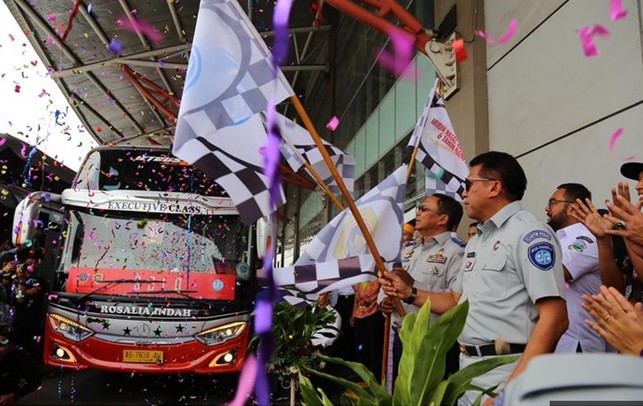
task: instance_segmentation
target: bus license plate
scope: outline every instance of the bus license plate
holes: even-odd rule
[[[136,350],[123,350],[123,362],[138,363],[156,363],[160,364],[163,363],[163,351]]]

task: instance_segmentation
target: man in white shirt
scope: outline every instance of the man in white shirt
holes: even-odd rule
[[[599,271],[599,253],[596,238],[583,224],[570,215],[574,203],[579,199],[584,202],[591,197],[591,193],[585,186],[575,183],[567,183],[559,186],[548,201],[545,209],[548,219],[548,223],[556,233],[561,246],[563,267],[566,285],[567,309],[569,324],[568,328],[561,337],[556,348],[555,352],[559,353],[590,352],[606,352],[606,343],[598,333],[585,324],[585,319],[589,319],[589,314],[580,306],[583,302],[581,295],[593,295],[599,293],[601,278]]]

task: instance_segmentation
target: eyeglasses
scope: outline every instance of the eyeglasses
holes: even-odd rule
[[[440,215],[444,214],[444,213],[437,210],[432,209],[422,204],[417,207],[417,211],[422,212],[430,211]]]
[[[468,177],[469,178],[465,178],[465,190],[468,191],[469,191],[471,187],[474,182],[485,181],[496,181],[495,179]]]
[[[549,199],[548,202],[547,207],[549,207],[549,208],[554,205],[560,203],[576,203],[573,201],[563,200],[553,199]]]

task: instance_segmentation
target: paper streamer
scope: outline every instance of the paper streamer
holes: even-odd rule
[[[397,28],[389,30],[388,34],[390,38],[393,50],[393,54],[381,49],[377,59],[380,65],[394,75],[414,75],[414,69],[407,69],[412,60],[415,37],[409,33]]]
[[[613,152],[615,144],[618,139],[623,133],[623,129],[621,128],[619,128],[612,136],[610,140],[609,145],[610,152]]]
[[[624,18],[628,16],[628,11],[622,8],[622,0],[610,0],[610,16],[612,21],[616,21]]]
[[[254,387],[257,370],[257,361],[253,354],[249,354],[245,359],[243,368],[239,378],[239,384],[234,399],[227,406],[242,406],[246,404],[248,400],[248,396],[251,394]]]
[[[163,38],[159,31],[147,23],[143,21],[137,20],[124,20],[118,19],[117,24],[123,29],[143,34],[149,39],[155,43],[160,42]]]
[[[476,35],[484,39],[489,44],[495,45],[498,44],[502,44],[510,40],[513,36],[518,26],[518,21],[515,19],[511,19],[507,32],[499,39],[495,40],[490,36],[484,32],[478,30],[474,31],[475,35]]]
[[[592,57],[596,56],[600,54],[600,52],[597,48],[594,42],[594,36],[606,37],[610,35],[610,33],[604,26],[600,25],[596,25],[592,27],[587,26],[580,29],[579,36],[581,43],[583,47],[583,51],[586,57]]]

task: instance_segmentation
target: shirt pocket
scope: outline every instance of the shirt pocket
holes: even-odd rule
[[[507,255],[504,253],[499,253],[492,256],[486,260],[480,270],[477,280],[478,293],[485,296],[492,297],[503,297],[507,291],[507,272],[506,267],[508,259]]]

